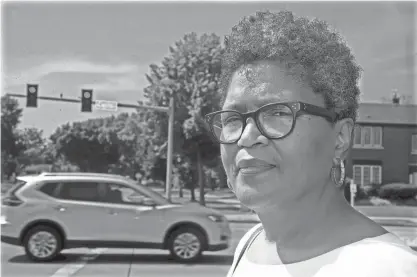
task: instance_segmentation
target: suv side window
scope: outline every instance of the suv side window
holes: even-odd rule
[[[153,199],[145,195],[144,195],[138,191],[126,186],[119,184],[107,183],[102,184],[105,188],[106,193],[102,197],[101,201],[108,203],[116,204],[139,205],[146,205],[145,201]]]
[[[56,197],[58,192],[59,184],[60,183],[45,183],[39,188],[39,192],[40,191],[47,195],[51,197]]]
[[[61,187],[58,198],[66,200],[83,201],[95,202],[99,201],[99,193],[98,188],[99,184],[94,182],[79,181],[66,181],[60,183],[60,187]]]

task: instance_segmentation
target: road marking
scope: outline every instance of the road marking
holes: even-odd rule
[[[88,262],[93,260],[95,259],[101,254],[106,251],[107,251],[107,248],[98,248],[90,251],[89,253],[82,256],[74,263],[71,263],[64,266],[56,271],[51,277],[69,277],[74,275],[80,270],[84,267],[85,267]]]

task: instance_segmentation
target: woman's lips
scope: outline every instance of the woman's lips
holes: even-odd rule
[[[239,169],[239,173],[243,174],[244,175],[253,175],[262,173],[267,171],[275,167],[276,166],[270,165],[263,165],[261,166],[255,166],[243,167]]]

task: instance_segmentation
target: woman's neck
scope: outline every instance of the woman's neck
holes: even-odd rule
[[[352,208],[343,198],[343,194],[335,188],[327,188],[314,196],[308,195],[296,202],[291,203],[284,207],[278,204],[273,207],[269,207],[257,212],[264,228],[266,237],[268,241],[277,243],[277,246],[292,249],[300,249],[304,247],[313,247],[318,243],[317,239],[321,237],[325,237],[339,227],[337,226],[343,224],[343,218],[348,214],[352,212]]]

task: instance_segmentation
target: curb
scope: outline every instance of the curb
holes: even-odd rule
[[[416,228],[417,226],[417,220],[410,218],[406,218],[384,217],[368,217],[372,220],[383,226],[399,226]],[[257,215],[253,214],[231,214],[227,215],[227,213],[225,216],[227,219],[229,223],[260,223],[260,221]]]

